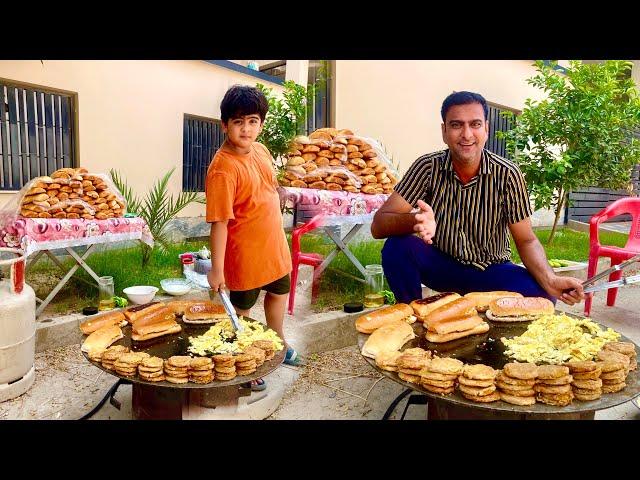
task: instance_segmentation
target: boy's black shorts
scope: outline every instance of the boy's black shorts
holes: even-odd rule
[[[288,274],[283,277],[265,286],[245,291],[230,291],[230,297],[231,303],[236,307],[243,310],[247,310],[253,307],[257,300],[261,290],[264,290],[271,293],[279,295],[285,294],[290,291],[290,275]]]

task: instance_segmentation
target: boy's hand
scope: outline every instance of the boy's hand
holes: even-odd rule
[[[432,208],[422,200],[418,200],[417,205],[421,211],[415,215],[416,223],[413,228],[418,234],[427,244],[433,244],[432,238],[435,234],[436,224]]]
[[[213,291],[218,292],[220,288],[226,288],[225,282],[224,273],[222,268],[218,268],[212,267],[212,269],[208,272],[207,277],[210,286]]]

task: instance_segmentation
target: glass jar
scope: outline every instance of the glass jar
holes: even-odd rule
[[[384,275],[382,265],[373,264],[365,266],[366,276],[365,291],[363,305],[367,308],[376,308],[384,305],[384,297],[381,292],[383,290],[384,282]]]
[[[98,309],[102,311],[103,310],[110,310],[115,308],[114,291],[114,282],[112,276],[104,276],[99,278],[98,284],[99,292],[99,304]]]

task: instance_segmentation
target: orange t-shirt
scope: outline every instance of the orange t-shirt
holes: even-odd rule
[[[277,190],[278,185],[272,166],[272,158],[265,146],[259,143],[254,143],[249,154],[239,154],[231,150],[225,142],[215,155],[208,169],[205,188],[206,196],[206,221],[210,223],[220,221],[228,220],[228,233],[224,266],[225,281],[228,288],[234,291],[244,291],[264,286],[288,274],[292,270],[290,253],[283,228],[279,196]]]

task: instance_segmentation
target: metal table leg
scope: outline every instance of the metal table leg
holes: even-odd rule
[[[99,277],[93,271],[83,260],[91,253],[96,244],[89,246],[82,256],[79,256],[70,246],[65,249],[74,259],[76,263],[58,283],[45,299],[38,307],[36,311],[36,317],[40,315],[44,309],[64,286],[73,275],[79,267],[84,268],[97,282]]]
[[[356,224],[345,236],[344,238],[340,238],[339,234],[337,234],[330,229],[325,227],[324,230],[337,247],[331,252],[330,252],[318,268],[318,274],[325,270],[336,255],[341,251],[345,254],[356,268],[366,277],[366,271],[359,261],[348,248],[347,245],[349,242],[358,232],[362,228],[364,224]]]

